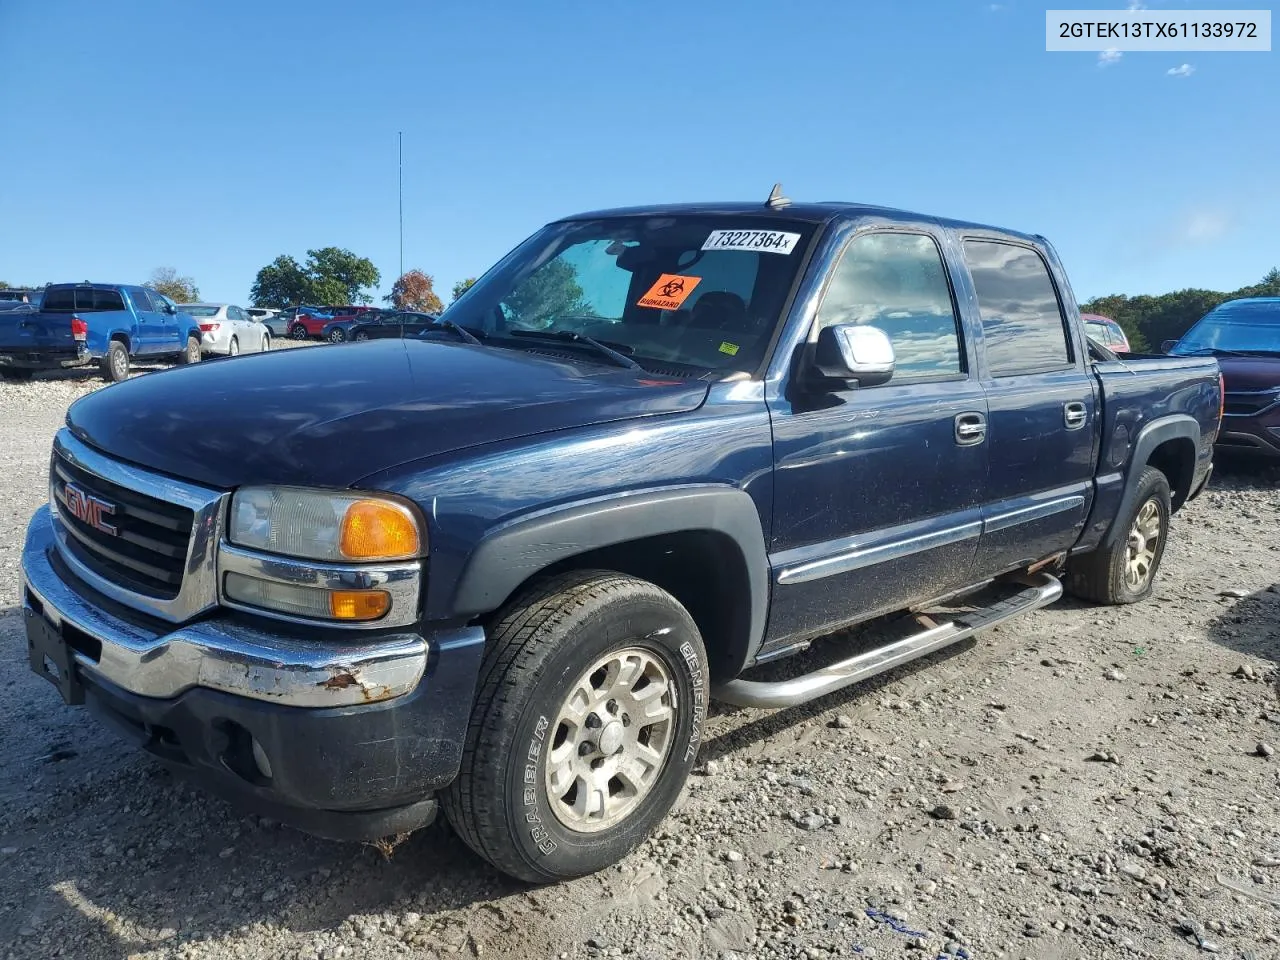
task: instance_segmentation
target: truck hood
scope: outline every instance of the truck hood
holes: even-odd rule
[[[1280,388],[1280,357],[1241,357],[1219,356],[1218,361],[1223,377],[1226,390],[1230,392],[1251,392]]]
[[[498,347],[398,339],[290,350],[218,360],[135,378],[83,397],[68,410],[67,425],[77,437],[109,455],[174,476],[218,488],[269,483],[345,488],[377,472],[415,460],[471,446],[569,428],[696,409],[706,398],[708,384],[597,364],[593,361],[569,362]]]

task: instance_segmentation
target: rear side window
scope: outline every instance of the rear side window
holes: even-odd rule
[[[1025,247],[996,241],[966,240],[964,244],[965,259],[973,278],[980,310],[986,354],[991,374],[996,378],[1052,371],[1069,366],[1072,361],[1065,322],[1047,266],[1037,252]]]
[[[840,323],[864,324],[880,328],[891,338],[895,354],[895,371],[891,382],[958,377],[964,373],[960,335],[947,274],[936,242],[929,235],[885,233],[861,235],[852,240],[840,259],[817,316],[817,328]]]
[[[121,311],[126,310],[121,293],[117,290],[96,288],[92,292],[92,310],[96,312]],[[78,305],[83,296],[77,296],[77,310],[83,310],[87,308]]]

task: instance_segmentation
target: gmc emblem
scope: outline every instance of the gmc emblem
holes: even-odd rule
[[[116,509],[115,505],[93,496],[72,483],[65,483],[64,488],[65,504],[70,514],[89,526],[103,533],[114,536],[118,534],[117,527],[107,522],[104,518],[115,514]]]

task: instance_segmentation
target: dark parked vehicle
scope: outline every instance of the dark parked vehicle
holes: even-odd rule
[[[82,283],[49,285],[45,290],[38,310],[15,310],[0,312],[0,374],[12,379],[27,379],[37,370],[70,368],[98,364],[104,378],[116,382],[128,378],[132,361],[137,358],[156,359],[175,358],[184,363],[198,363],[201,355],[201,330],[195,319],[180,310],[172,300],[149,288],[125,285]]]
[[[425,334],[340,350],[291,351],[153,376],[78,399],[53,443],[52,504],[34,514],[22,556],[23,601],[31,665],[72,704],[88,700],[135,732],[147,749],[247,807],[329,837],[374,838],[416,829],[442,809],[469,847],[508,874],[543,883],[604,868],[634,848],[666,815],[698,758],[709,698],[768,709],[804,703],[1056,600],[1063,590],[1106,604],[1148,597],[1177,511],[1208,481],[1222,395],[1214,358],[1093,359],[1057,254],[1041,237],[850,203],[792,204],[773,196],[768,203],[664,206],[582,214],[545,226],[492,269]],[[760,679],[750,668],[804,650],[815,636],[898,611],[893,642],[855,646],[838,662],[791,679]]]
[[[1179,340],[1164,343],[1165,352],[1179,357],[1212,356],[1218,359],[1225,385],[1223,426],[1217,442],[1221,448],[1280,458],[1280,298],[1248,298],[1229,301],[1209,312]]]
[[[349,332],[354,325],[364,318],[376,315],[381,312],[378,308],[370,306],[356,306],[348,305],[328,308],[332,315],[332,319],[323,328],[321,332],[322,338],[332,343],[343,342],[351,338]]]
[[[367,314],[355,323],[347,332],[348,338],[355,341],[416,336],[431,328],[438,321],[438,316],[434,314],[408,311],[380,311],[376,314],[371,316]]]

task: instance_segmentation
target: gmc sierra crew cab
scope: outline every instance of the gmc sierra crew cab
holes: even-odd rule
[[[826,694],[1072,593],[1099,603],[1124,604],[1148,597],[1178,509],[1205,487],[1222,407],[1221,380],[1214,358],[1119,358],[1087,340],[1072,291],[1052,246],[1040,236],[844,202],[796,205],[774,193],[767,202],[665,206],[588,213],[551,223],[515,248],[421,334],[158,372],[78,399],[53,442],[49,503],[32,517],[22,558],[22,593],[31,665],[71,703],[89,702],[150,752],[243,806],[334,839],[399,835],[431,821],[439,806],[468,845],[506,874],[538,883],[582,875],[619,860],[661,822],[697,761],[709,698],[760,708],[783,708]],[[861,643],[797,677],[755,668],[804,649],[813,639],[874,618],[896,631],[888,642]]]

